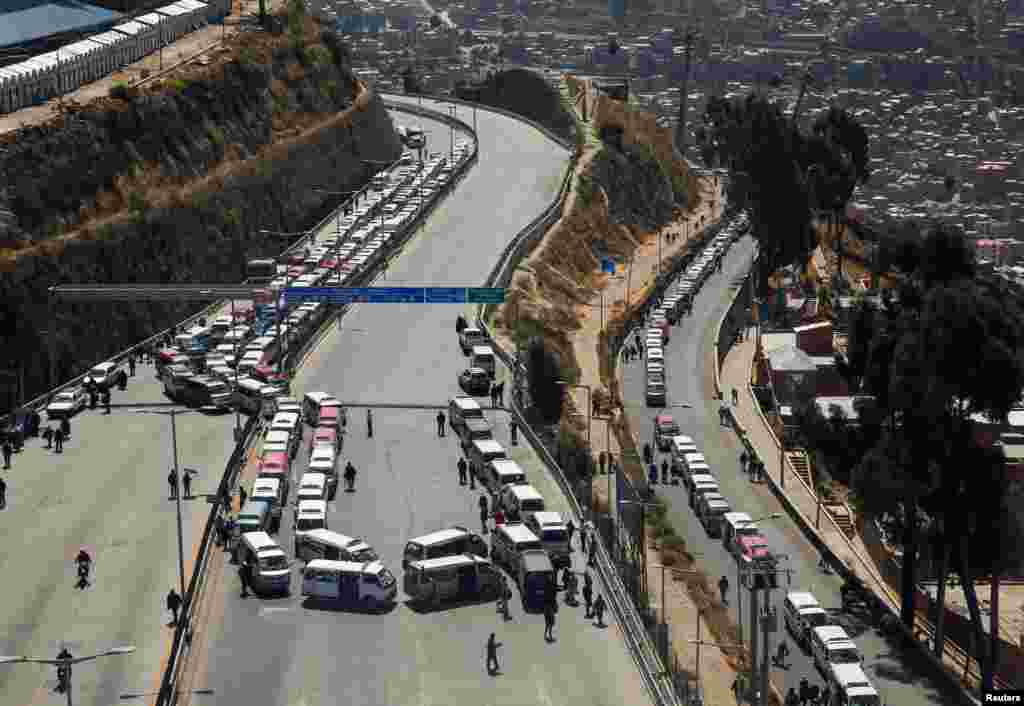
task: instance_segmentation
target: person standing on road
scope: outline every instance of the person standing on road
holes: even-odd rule
[[[503,644],[496,641],[495,633],[491,633],[486,645],[486,668],[489,675],[493,676],[500,672],[500,667],[497,656],[497,651]]]
[[[466,484],[467,476],[467,466],[466,462],[464,458],[460,457],[457,463],[457,467],[459,480],[459,484],[463,486]]]
[[[62,453],[63,443],[65,435],[62,429],[58,428],[54,433],[54,437],[55,449],[56,453]]]
[[[54,432],[53,427],[47,426],[44,430],[42,434],[43,439],[46,441],[46,448],[51,450],[53,440]]]
[[[354,483],[356,476],[356,469],[349,460],[346,465],[344,473],[344,479],[345,479],[348,492],[354,492]]]
[[[246,503],[248,495],[244,485],[239,484],[239,490],[240,502],[239,509],[243,508]]]
[[[568,540],[568,545],[571,552],[572,546],[572,540],[576,529],[571,517],[566,524],[566,528]]]
[[[738,391],[736,388],[732,388],[731,394],[732,398],[732,403],[734,407],[738,407],[739,399]]]
[[[550,642],[554,642],[553,630],[555,626],[555,613],[553,608],[549,602],[544,608],[545,630],[545,639]]]
[[[749,461],[749,457],[745,448],[741,453],[740,458],[740,463],[741,473],[745,474],[747,469],[747,465]]]
[[[436,418],[437,426],[437,431],[438,437],[445,437],[445,416],[443,412],[439,410]]]
[[[170,499],[173,500],[178,498],[178,476],[176,470],[172,468],[169,473],[167,478],[170,488]]]
[[[182,603],[182,597],[172,588],[167,595],[166,600],[167,609],[172,613],[172,626],[176,626],[178,624],[179,616],[178,612]]]
[[[486,495],[481,495],[478,502],[483,534],[488,534],[488,520],[489,516],[487,499]]]
[[[728,598],[729,582],[726,576],[722,575],[718,583],[719,588],[721,597],[721,601],[724,605],[728,605]]]
[[[592,616],[593,591],[592,582],[589,572],[585,572],[584,577],[584,585],[582,591],[585,607],[585,618],[589,620]]]
[[[1,476],[0,479],[0,509],[6,509],[6,496],[7,484]]]
[[[192,494],[191,489],[192,475],[189,470],[186,469],[183,474],[182,478],[182,482],[184,491],[184,499],[192,499]]]
[[[136,373],[136,360],[134,354],[130,354],[128,358],[128,364],[130,376],[134,377]]]
[[[663,459],[661,465],[661,480],[662,484],[668,484],[668,477],[669,465],[667,459]]]
[[[598,627],[604,627],[603,617],[606,606],[606,602],[602,595],[599,595],[595,601],[593,613],[596,617]]]
[[[111,394],[109,390],[105,390],[102,397],[105,411],[103,412],[108,415],[111,413]]]
[[[247,559],[239,565],[238,571],[241,587],[241,597],[247,599],[251,585],[251,575],[252,565]]]
[[[368,408],[366,414],[367,438],[373,438],[373,424],[372,409]]]
[[[11,457],[13,453],[13,446],[9,439],[5,439],[2,446],[2,451],[4,462],[4,469],[11,469]]]
[[[69,440],[71,437],[71,427],[70,422],[67,416],[65,416],[61,419],[60,426],[60,430],[63,432],[64,440]]]

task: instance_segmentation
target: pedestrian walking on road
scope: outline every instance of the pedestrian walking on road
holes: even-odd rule
[[[503,574],[502,579],[502,585],[500,589],[500,603],[499,608],[505,621],[511,620],[510,607],[510,602],[513,594],[511,589],[507,580]]]
[[[167,595],[166,600],[167,609],[172,613],[172,621],[171,625],[174,626],[178,624],[179,616],[178,612],[182,603],[182,597],[172,588]]]
[[[741,452],[740,461],[741,473],[746,473],[749,459],[746,449]]]
[[[245,506],[247,498],[247,492],[244,486],[240,484],[239,489],[240,502],[239,509]]]
[[[466,484],[467,470],[467,466],[466,462],[464,458],[460,457],[458,461],[457,466],[459,480],[459,484],[463,486]]]
[[[437,426],[437,431],[438,437],[445,437],[445,423],[446,419],[443,411],[438,411],[436,418]]]
[[[60,423],[60,429],[62,432],[65,440],[69,440],[71,437],[71,427],[69,419],[67,417],[63,417]]]
[[[588,561],[588,567],[594,567],[596,564],[596,549],[597,543],[595,538],[592,533],[590,536],[589,548]]]
[[[173,469],[171,469],[167,478],[170,488],[170,499],[172,500],[177,499],[178,493],[178,479],[177,472]]]
[[[354,483],[356,476],[356,469],[349,460],[346,465],[344,473],[344,477],[346,484],[346,488],[347,492],[354,492]]]
[[[131,354],[128,359],[128,364],[130,376],[134,377],[136,373],[136,360],[134,354]]]
[[[585,618],[589,620],[592,616],[593,590],[591,581],[589,579],[589,573],[586,573],[584,585],[582,591],[585,607]]]
[[[510,441],[512,446],[516,446],[518,444],[517,437],[517,425],[515,421],[511,421],[509,426],[510,430]]]
[[[102,395],[103,402],[105,411],[104,413],[108,415],[111,414],[111,394],[109,390],[105,390]]]
[[[571,552],[572,544],[572,540],[576,529],[572,519],[569,519],[566,528],[568,540],[568,545]]]
[[[575,573],[572,572],[571,569],[567,568],[567,574],[564,579],[566,595],[566,604],[574,607],[579,605],[576,596],[578,589],[578,579]]]
[[[372,410],[368,408],[366,414],[367,438],[373,438],[373,423]]]
[[[13,453],[13,446],[9,440],[4,440],[2,447],[2,451],[4,462],[4,469],[9,469],[11,466],[11,457]]]
[[[248,560],[239,565],[238,571],[241,587],[241,598],[247,598],[251,587],[252,569],[252,565]]]
[[[738,406],[739,400],[738,390],[736,388],[732,388],[731,394],[732,398],[732,403],[734,407]]]
[[[606,602],[602,595],[599,595],[596,600],[593,607],[593,614],[597,619],[597,627],[605,627],[603,618],[606,607]]]
[[[191,489],[192,475],[189,470],[186,469],[183,474],[182,481],[184,492],[184,499],[192,499],[192,494]]]
[[[47,426],[44,430],[42,434],[43,439],[46,441],[46,448],[51,450],[53,440],[54,432],[53,427]]]
[[[6,509],[6,496],[7,484],[1,476],[0,479],[0,509]]]
[[[489,675],[493,676],[500,673],[500,667],[497,655],[497,651],[503,644],[496,641],[495,633],[491,633],[486,645],[486,668]]]
[[[58,428],[54,433],[54,437],[55,449],[56,453],[62,453],[63,444],[65,437],[63,430]]]
[[[669,464],[666,458],[662,460],[661,467],[661,480],[662,484],[668,484],[668,478]]]
[[[789,653],[789,649],[787,644],[784,640],[779,643],[774,660],[773,660],[776,666],[782,669],[787,669],[787,660]]]
[[[224,516],[218,513],[215,520],[215,546],[224,546],[226,542],[226,530]]]
[[[728,605],[728,598],[729,582],[726,576],[722,575],[718,583],[719,588],[721,597],[721,601],[724,605]]]
[[[725,402],[722,402],[719,409],[720,426],[728,426],[728,419],[729,411],[727,406]]]
[[[555,613],[553,608],[550,604],[546,604],[544,609],[545,629],[544,637],[549,642],[554,642],[553,630],[555,626]]]
[[[489,516],[487,499],[485,495],[481,495],[479,501],[478,501],[480,517],[484,535],[488,533],[488,520]]]

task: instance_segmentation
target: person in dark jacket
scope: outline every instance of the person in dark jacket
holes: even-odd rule
[[[61,419],[60,424],[60,428],[64,435],[64,439],[67,440],[71,438],[71,427],[69,419],[66,416]]]
[[[491,633],[486,645],[486,668],[489,675],[494,675],[500,672],[500,667],[497,656],[497,651],[503,644],[496,641],[495,633]]]
[[[172,614],[172,625],[178,625],[179,616],[178,612],[182,603],[182,597],[172,588],[167,595],[166,602],[167,608]]]
[[[11,466],[11,457],[13,453],[13,445],[9,439],[4,439],[2,446],[2,451],[4,462],[4,469],[9,469]]]
[[[63,429],[58,428],[54,434],[54,440],[56,453],[62,453],[63,444],[65,437]]]

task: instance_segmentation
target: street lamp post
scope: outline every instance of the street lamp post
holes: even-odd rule
[[[176,430],[176,417],[181,414],[187,414],[196,410],[184,409],[169,409],[167,410],[136,410],[140,414],[153,414],[170,416],[171,421],[173,456],[173,464],[176,485],[175,491],[177,518],[178,559],[179,566],[180,594],[183,598],[186,594],[184,576],[183,547],[183,535],[181,505],[181,480],[178,459],[178,452]]]
[[[67,702],[67,706],[73,706],[72,695],[71,669],[72,665],[95,660],[101,657],[128,654],[132,653],[137,649],[133,646],[120,646],[111,648],[103,652],[76,658],[71,656],[54,659],[35,658],[22,656],[0,656],[0,664],[33,663],[56,665],[67,676],[64,685]],[[61,654],[65,654],[63,649]]]
[[[454,160],[454,122],[449,124],[450,130],[450,162]],[[451,118],[455,121],[457,112],[457,108],[455,104],[448,105],[448,112]]]

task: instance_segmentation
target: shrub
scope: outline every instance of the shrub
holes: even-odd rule
[[[274,111],[279,113],[281,112],[285,112],[290,108],[290,103],[287,92],[281,95],[274,95],[273,97]]]
[[[553,424],[560,419],[564,400],[564,389],[558,382],[563,379],[559,356],[553,351],[547,348],[542,338],[538,337],[530,341],[527,350],[527,373],[529,390],[532,401],[546,423]]]
[[[333,80],[326,80],[320,82],[319,88],[322,95],[332,100],[336,100],[337,96],[337,88],[338,90],[337,82]]]
[[[305,48],[305,60],[310,65],[316,67],[328,65],[332,63],[332,57],[330,52],[326,47],[319,45]]]
[[[673,192],[676,202],[683,205],[688,204],[689,198],[687,180],[682,174],[676,174],[672,176],[672,184]]]
[[[187,86],[187,84],[184,80],[180,79],[172,79],[167,82],[167,86],[172,92],[179,93],[183,92]]]
[[[215,145],[222,146],[225,144],[225,136],[223,130],[219,127],[215,125],[208,126],[206,131],[208,136]]]
[[[136,161],[129,163],[128,172],[133,178],[138,179],[143,175],[144,171],[143,167],[141,163]]]
[[[196,191],[192,193],[191,202],[192,208],[198,210],[203,210],[208,207],[211,199],[209,192],[203,191]]]
[[[128,101],[131,97],[129,88],[127,84],[123,82],[116,82],[109,90],[109,97],[116,99]]]
[[[231,227],[236,228],[240,226],[242,221],[241,215],[241,211],[238,207],[225,209],[223,213],[223,219],[225,224]]]
[[[272,161],[268,159],[260,159],[256,166],[256,174],[260,177],[266,178],[272,174],[273,168]]]
[[[140,218],[147,212],[149,207],[145,198],[141,192],[137,191],[131,191],[128,197],[128,209],[130,214],[135,218]]]
[[[238,57],[239,62],[245,65],[250,65],[257,64],[259,60],[257,53],[253,47],[242,47],[239,52]]]

